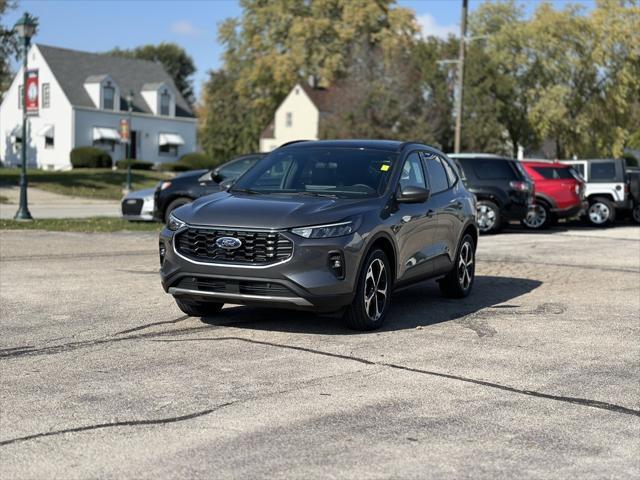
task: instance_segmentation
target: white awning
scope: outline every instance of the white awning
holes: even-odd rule
[[[39,136],[48,137],[53,137],[54,135],[54,125],[48,124],[46,125],[40,129],[38,133]]]
[[[170,145],[184,145],[184,140],[180,135],[171,133],[161,133],[159,136],[159,146]]]
[[[113,128],[97,127],[93,127],[93,140],[101,140],[119,142],[120,140],[120,136],[117,130]]]

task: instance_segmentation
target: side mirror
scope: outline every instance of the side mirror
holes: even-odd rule
[[[396,201],[399,203],[423,203],[429,198],[430,194],[430,190],[417,186],[407,186],[399,189],[396,195]]]
[[[225,180],[219,183],[220,190],[223,191],[227,191],[232,187],[235,182],[235,179],[227,179],[229,180]]]

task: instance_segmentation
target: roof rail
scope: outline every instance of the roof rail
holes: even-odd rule
[[[279,146],[278,149],[281,148],[294,144],[298,143],[312,141],[310,140],[302,139],[304,140],[296,140],[287,142]]]
[[[425,145],[424,142],[416,141],[404,141],[406,142],[402,142],[399,146],[399,150],[401,151],[405,148],[410,145],[418,144],[419,145]]]

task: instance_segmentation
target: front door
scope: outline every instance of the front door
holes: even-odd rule
[[[433,268],[433,258],[435,254],[433,247],[437,226],[437,221],[435,213],[430,207],[430,201],[420,203],[403,203],[397,204],[397,211],[392,215],[395,220],[392,228],[396,236],[399,263],[398,280],[402,281],[431,275]],[[425,172],[418,152],[411,152],[405,160],[397,188],[412,186],[427,188],[427,182]]]

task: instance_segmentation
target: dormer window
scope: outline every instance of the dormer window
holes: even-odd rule
[[[163,90],[165,91],[161,94],[160,103],[160,115],[166,116],[170,115],[170,110],[171,96],[167,90]]]
[[[115,110],[115,88],[111,84],[107,84],[107,85],[103,87],[103,109],[108,110]]]

